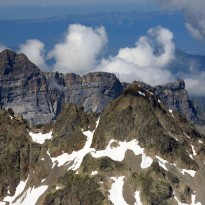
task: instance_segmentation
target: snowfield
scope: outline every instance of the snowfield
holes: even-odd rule
[[[86,136],[87,140],[85,144],[84,148],[78,151],[74,151],[70,154],[66,153],[64,153],[61,155],[55,158],[51,158],[51,159],[53,163],[53,168],[56,164],[59,167],[63,165],[70,165],[68,169],[69,170],[77,170],[80,166],[82,162],[84,157],[89,153],[92,151],[94,151],[94,149],[90,148],[92,143],[94,133],[98,126],[100,118],[96,123],[96,128],[93,132],[88,130],[89,131],[83,131],[82,129],[83,134]],[[46,153],[50,156],[49,152]]]
[[[136,200],[136,201],[134,205],[143,205],[141,202],[140,195],[140,191],[136,191],[134,196]]]
[[[142,159],[141,166],[142,169],[148,168],[152,163],[153,162],[152,158],[148,157],[144,152],[144,148],[142,148],[138,145],[138,141],[137,140],[133,140],[129,142],[124,141],[124,142],[119,141],[118,143],[117,141],[112,139],[109,143],[105,150],[103,150],[91,152],[91,154],[94,158],[107,157],[108,157],[115,161],[123,161],[124,158],[127,151],[128,150],[132,150],[136,156],[138,155],[142,155]],[[112,147],[112,143],[114,143],[118,144],[118,146]]]
[[[124,199],[123,194],[124,177],[125,176],[120,176],[122,177],[111,177],[111,179],[115,182],[113,182],[110,190],[109,191],[110,195],[109,196],[110,201],[115,205],[128,205]]]
[[[14,195],[15,196],[7,196],[2,200],[6,202],[10,202],[12,205],[12,203],[24,190],[26,186],[26,184],[28,180],[28,179],[25,181],[20,181],[19,185],[16,187],[16,191]]]
[[[41,132],[37,133],[29,132],[29,134],[34,142],[41,144],[44,144],[46,140],[52,139],[52,131],[48,132],[50,133],[42,134]]]
[[[51,157],[49,151],[46,152],[50,157],[53,163],[52,167],[54,168],[55,166],[59,167],[67,165],[69,170],[75,170],[77,175],[80,167],[85,156],[89,153],[95,158],[108,157],[115,161],[123,161],[125,157],[126,151],[131,150],[137,156],[141,155],[141,163],[140,165],[143,170],[150,167],[153,162],[152,158],[146,155],[143,148],[141,148],[137,140],[132,140],[128,142],[124,141],[124,142],[112,139],[104,150],[100,150],[98,151],[91,147],[93,139],[93,136],[99,124],[100,119],[98,119],[96,123],[96,128],[94,131],[86,130],[88,131],[81,130],[87,140],[82,150],[74,151],[70,154],[66,153],[54,158]],[[38,187],[29,187],[25,190],[29,178],[25,181],[20,181],[19,185],[17,186],[16,191],[14,196],[6,196],[0,204],[1,205],[6,205],[6,201],[10,205],[35,205],[39,198],[45,193],[48,188],[48,185],[42,185]],[[109,191],[109,195],[108,197],[114,205],[128,205],[123,196],[124,176],[119,176],[117,177],[112,177],[110,178],[113,182]],[[158,156],[154,159],[157,160],[159,164],[163,169],[168,170],[166,165],[169,164],[175,166],[179,172],[183,174],[187,173],[194,178],[196,171],[192,170],[180,169],[176,167],[176,164],[171,164],[167,161]],[[29,133],[33,141],[42,144],[47,140],[52,138],[52,131],[46,134],[38,133],[38,134],[30,132]],[[136,201],[133,205],[142,205],[140,197],[140,191],[135,191],[137,192],[133,193]],[[195,203],[196,195],[192,195],[192,205],[201,205],[201,203]],[[196,152],[194,146],[191,144],[193,155],[196,156]],[[94,170],[91,172],[91,176],[97,175],[98,171]],[[179,205],[186,205],[180,202],[175,195],[175,201],[176,199]],[[60,189],[61,187],[56,186],[56,189]],[[42,183],[47,179],[44,179],[40,182]],[[40,160],[45,160],[45,157]]]

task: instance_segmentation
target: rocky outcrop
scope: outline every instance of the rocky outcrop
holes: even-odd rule
[[[138,84],[139,85],[150,92],[158,96],[159,100],[168,108],[171,110],[178,112],[183,116],[185,116],[187,120],[195,124],[196,125],[204,125],[205,123],[205,117],[204,113],[195,103],[195,101],[191,100],[185,87],[185,83],[184,80],[180,79],[174,82],[165,84],[166,85],[160,85],[153,87],[143,82],[141,82],[135,81],[134,84]]]
[[[177,80],[177,81],[163,85],[156,86],[155,89],[155,94],[159,96],[160,100],[164,103],[164,105],[168,107],[169,109],[174,110],[180,113],[184,116],[190,121],[199,124],[204,124],[205,122],[205,118],[198,108],[195,106],[194,102],[189,99],[188,93],[185,88],[185,82],[182,80]]]
[[[17,54],[8,50],[4,50],[0,55],[0,78],[1,76],[0,85],[0,101],[1,105],[5,108],[12,108],[15,112],[23,115],[26,120],[33,124],[49,122],[52,117],[54,117],[54,113],[47,92],[48,88],[47,84],[46,79],[42,71],[41,71],[32,63],[28,59],[25,55],[21,54]]]
[[[110,101],[118,97],[123,92],[123,87],[114,74],[98,72],[94,73],[89,73],[81,77],[78,75],[72,73],[64,75],[59,73],[50,73],[41,71],[32,63],[28,59],[24,54],[17,54],[9,50],[4,50],[0,55],[0,104],[5,108],[12,108],[17,113],[21,113],[30,124],[45,124],[56,119],[56,117],[60,112],[63,106],[68,103],[72,103],[83,106],[86,112],[95,112],[100,113]]]

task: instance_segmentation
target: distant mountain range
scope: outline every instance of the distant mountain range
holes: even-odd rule
[[[38,39],[44,42],[49,51],[55,43],[62,39],[62,35],[67,29],[70,23],[71,24],[79,23],[84,25],[93,27],[104,26],[107,32],[109,41],[107,53],[110,54],[115,54],[121,47],[132,47],[140,36],[145,35],[148,29],[155,27],[160,25],[170,29],[175,34],[176,34],[174,39],[178,48],[185,51],[196,51],[205,53],[202,46],[195,42],[184,26],[184,21],[182,15],[177,12],[145,12],[134,11],[130,12],[117,12],[95,13],[80,15],[72,15],[58,16],[48,19],[26,20],[0,20],[0,27],[3,28],[0,34],[0,43],[4,44],[14,50],[28,39]]]

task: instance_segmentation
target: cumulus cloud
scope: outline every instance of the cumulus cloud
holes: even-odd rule
[[[102,51],[105,46],[107,42],[107,36],[104,27],[100,27],[95,29],[78,24],[74,24],[69,26],[67,33],[66,33],[64,41],[55,45],[53,50],[48,54],[48,59],[55,59],[56,62],[54,66],[55,70],[63,73],[74,72],[81,74],[83,74],[91,70],[95,67],[97,62],[97,58]]]
[[[179,69],[177,72],[172,70],[169,65],[175,60],[175,45],[173,42],[173,33],[169,30],[162,27],[158,27],[148,30],[147,34],[139,38],[133,47],[129,48],[121,48],[116,56],[110,56],[107,58],[99,59],[101,53],[107,42],[107,37],[105,29],[101,27],[95,29],[78,24],[74,24],[69,26],[62,43],[57,43],[51,51],[47,53],[44,49],[44,44],[38,40],[29,40],[20,46],[19,52],[26,54],[30,60],[36,64],[40,68],[47,69],[46,60],[47,58],[55,60],[53,70],[58,71],[63,73],[74,72],[78,74],[83,74],[94,71],[102,71],[114,73],[118,76],[121,81],[126,82],[141,81],[154,86],[155,85],[164,84],[175,80],[179,78],[185,79],[187,89],[191,95],[200,96],[205,95],[205,71],[201,72],[195,67],[199,66],[194,62],[190,61],[190,65],[185,69]],[[191,24],[186,26],[194,33],[195,37],[201,38],[201,33],[194,29]],[[0,46],[0,51],[5,49],[6,46]]]
[[[197,73],[197,75],[192,76],[190,75],[186,78],[184,79],[186,84],[186,88],[189,92],[190,95],[199,97],[200,96],[205,96],[205,80],[204,82],[205,76],[205,72],[203,71],[199,73]]]
[[[141,36],[136,43],[134,48],[126,48],[120,49],[118,54],[114,57],[110,57],[108,60],[104,59],[101,63],[96,70],[103,70],[103,71],[116,73],[116,74],[122,81],[131,82],[134,80],[137,80],[145,82],[151,85],[154,85],[168,82],[174,79],[173,75],[171,73],[167,68],[168,64],[174,59],[175,53],[175,46],[173,42],[173,36],[172,32],[167,29],[160,27],[156,27],[148,31],[146,36]]]
[[[46,63],[45,62],[45,56],[44,43],[40,41],[35,39],[30,39],[32,40],[28,40],[23,44],[21,44],[18,52],[20,53],[24,53],[29,59],[29,60],[35,64],[40,68],[42,69],[46,69],[47,67]]]
[[[136,46],[133,48],[128,48],[120,49],[119,53],[117,57],[127,60],[130,63],[136,64],[141,67],[146,67],[151,65],[154,67],[162,67],[167,65],[170,61],[174,59],[175,47],[175,46],[172,40],[173,40],[173,33],[171,32],[167,29],[160,27],[155,28],[151,29],[147,32],[147,36],[142,37],[136,42]]]
[[[205,39],[205,1],[203,0],[158,0],[151,0],[158,3],[163,7],[163,8],[172,10],[174,9],[178,9],[183,11],[186,22],[186,26],[193,36],[199,40]]]

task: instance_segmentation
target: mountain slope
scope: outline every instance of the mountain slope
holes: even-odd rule
[[[51,132],[51,138],[46,137],[45,134],[40,133],[36,134],[32,130],[24,132],[27,140],[40,138],[48,139],[42,144],[38,144],[30,141],[33,147],[35,145],[40,148],[36,158],[36,162],[25,175],[19,177],[20,184],[13,193],[9,193],[5,187],[10,187],[11,182],[3,186],[5,190],[1,195],[2,201],[10,201],[10,204],[56,204],[131,204],[179,204],[183,203],[188,204],[203,204],[205,195],[203,187],[205,182],[204,170],[205,168],[204,162],[205,158],[204,151],[204,139],[185,118],[176,112],[172,112],[161,103],[157,96],[145,89],[139,84],[133,84],[127,88],[121,96],[109,104],[103,113],[99,116],[92,114],[86,114],[81,107],[71,104],[66,105],[58,117],[55,124],[43,128],[42,132]],[[15,118],[11,119],[8,115],[8,123],[11,123]],[[2,176],[4,169],[0,169],[0,176]],[[14,198],[9,198],[9,194],[11,196],[15,193]],[[29,155],[36,151],[31,149]],[[2,156],[6,148],[3,148],[1,155]],[[4,136],[6,140],[10,134]]]

